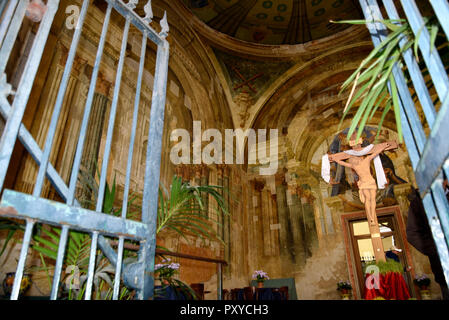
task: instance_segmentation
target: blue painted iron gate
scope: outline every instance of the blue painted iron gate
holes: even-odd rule
[[[167,40],[168,28],[166,13],[160,22],[161,32],[156,32],[149,24],[153,17],[150,0],[144,5],[145,16],[141,17],[134,11],[138,1],[107,0],[107,6],[86,102],[70,179],[68,187],[49,161],[52,145],[68,82],[90,0],[83,1],[56,100],[44,147],[41,149],[23,124],[22,120],[51,26],[59,5],[60,0],[47,0],[47,8],[39,26],[16,92],[12,93],[5,74],[5,69],[24,18],[29,0],[1,1],[0,10],[2,17],[0,28],[0,111],[6,123],[0,143],[0,189],[3,185],[15,143],[19,140],[40,167],[32,195],[4,189],[0,206],[15,208],[10,210],[4,209],[2,215],[26,220],[26,226],[11,297],[17,300],[33,229],[38,222],[61,227],[61,232],[51,294],[51,299],[57,299],[66,245],[70,230],[80,230],[91,234],[91,245],[85,299],[91,299],[97,247],[101,250],[115,268],[113,299],[117,299],[119,295],[120,278],[130,288],[136,289],[138,299],[152,298],[154,287],[152,273],[154,266],[156,226],[162,138],[168,69],[169,47]],[[98,195],[103,195],[106,187],[106,179],[119,94],[129,30],[132,25],[142,33],[141,52],[127,165],[122,216],[118,217],[102,213],[103,197],[98,197],[95,211],[81,208],[75,197],[75,191],[93,98],[111,16],[113,9],[125,19],[120,56],[117,69],[100,178]],[[148,39],[157,46],[157,52],[148,137],[142,208],[142,221],[127,220],[127,207],[134,142],[136,131],[142,82],[146,49]],[[122,260],[125,238],[141,242],[137,262],[123,266]],[[45,177],[49,180],[66,203],[54,202],[40,197]],[[110,245],[105,236],[119,238],[117,253]]]
[[[449,284],[449,207],[443,188],[443,180],[449,176],[449,79],[437,50],[431,50],[431,36],[424,26],[424,20],[414,0],[399,0],[406,17],[400,17],[392,0],[383,0],[384,7],[389,19],[396,20],[400,18],[406,18],[415,35],[419,37],[419,49],[442,105],[437,113],[431,98],[421,71],[410,48],[403,56],[430,131],[429,135],[426,137],[402,70],[397,64],[392,71],[397,85],[400,98],[401,120],[405,141],[414,171],[419,190],[425,207],[426,213],[438,251],[446,280]],[[388,33],[386,27],[378,21],[383,19],[381,11],[376,0],[359,0],[367,21],[372,21],[368,26],[374,45],[379,45],[381,41],[385,39]],[[447,39],[449,39],[449,5],[447,0],[431,0],[430,3]],[[399,46],[403,46],[406,40],[404,38]]]

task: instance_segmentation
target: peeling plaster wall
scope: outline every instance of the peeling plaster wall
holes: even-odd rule
[[[323,241],[319,249],[313,253],[312,257],[308,259],[303,269],[295,274],[295,279],[298,299],[303,300],[319,300],[340,299],[340,295],[336,289],[336,282],[349,279],[344,244],[341,238],[333,237],[327,237],[326,242]]]

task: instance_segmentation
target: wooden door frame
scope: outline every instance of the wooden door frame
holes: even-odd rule
[[[341,214],[341,226],[344,237],[346,255],[351,284],[354,289],[353,292],[354,299],[361,298],[364,292],[360,292],[360,285],[359,287],[360,280],[358,279],[356,263],[358,263],[354,254],[354,244],[352,240],[350,228],[350,222],[361,219],[366,219],[365,211],[359,211],[343,214]],[[399,240],[401,243],[404,255],[407,265],[412,267],[410,273],[413,279],[415,275],[415,269],[409,246],[407,240],[405,223],[400,210],[399,206],[395,206],[385,207],[376,209],[376,213],[378,217],[389,215],[393,215],[397,223],[397,227],[400,238]],[[413,283],[410,286],[412,296],[414,296],[414,288]]]

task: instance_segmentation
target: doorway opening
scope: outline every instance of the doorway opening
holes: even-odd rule
[[[374,251],[371,240],[368,223],[365,213],[366,212],[363,211],[341,216],[343,220],[347,256],[349,264],[352,285],[357,296],[362,297],[364,292],[365,280],[364,271],[366,264],[375,261],[374,255]],[[405,271],[409,266],[413,267],[411,257],[407,243],[404,222],[401,216],[399,207],[395,206],[392,207],[376,209],[384,252],[388,252],[393,245],[403,250],[397,254],[399,261],[404,268],[403,275],[409,289],[411,295],[415,297],[413,281],[414,276],[413,271]]]

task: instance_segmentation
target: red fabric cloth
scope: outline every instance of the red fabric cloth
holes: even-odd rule
[[[381,297],[387,300],[407,300],[411,297],[407,286],[403,276],[401,273],[393,272],[389,272],[384,275],[381,273],[378,277],[374,275],[366,274],[365,281],[365,291],[363,297],[366,300],[372,300],[377,297]]]

